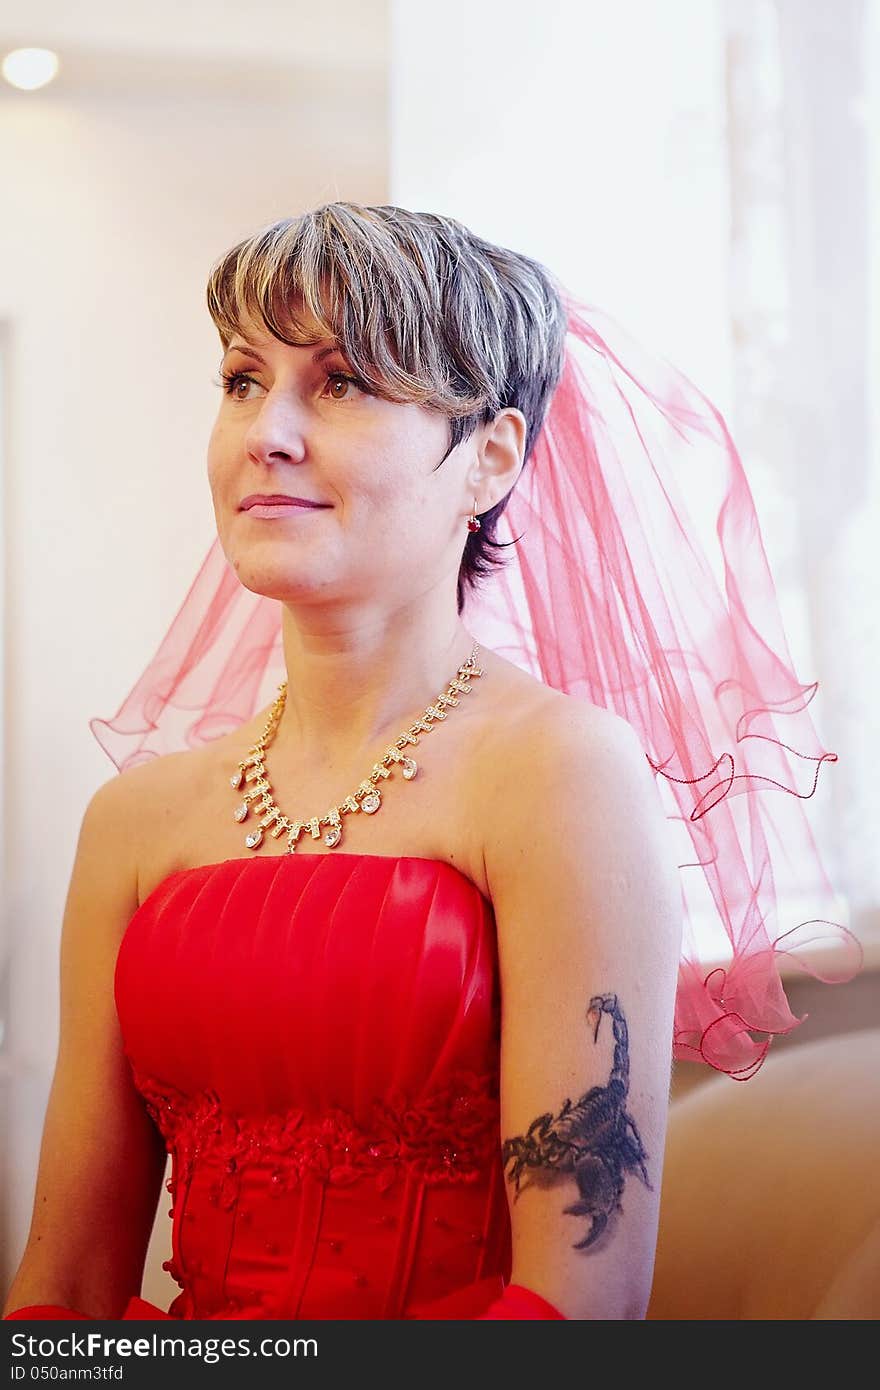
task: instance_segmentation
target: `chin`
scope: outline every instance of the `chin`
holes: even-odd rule
[[[238,577],[244,588],[255,594],[269,599],[293,603],[314,596],[316,589],[314,585],[307,582],[298,583],[295,577],[289,575],[283,576],[279,575],[265,576],[252,575],[244,578],[239,571]]]
[[[285,565],[268,563],[250,555],[236,555],[229,561],[242,587],[258,595],[278,600],[294,598],[298,595],[305,596],[313,592],[315,587],[313,576],[299,574],[296,566],[291,564],[289,553]]]

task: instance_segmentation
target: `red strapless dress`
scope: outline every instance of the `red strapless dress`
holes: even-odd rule
[[[244,858],[173,872],[147,897],[127,927],[117,956],[114,998],[134,1080],[171,1153],[172,1258],[166,1266],[180,1287],[167,1316],[188,1319],[271,1318],[334,1319],[475,1318],[500,1296],[511,1274],[510,1222],[500,1155],[498,1083],[500,1014],[495,926],[491,905],[465,875],[441,860],[336,852]],[[134,1297],[125,1316],[162,1316],[162,1310]]]

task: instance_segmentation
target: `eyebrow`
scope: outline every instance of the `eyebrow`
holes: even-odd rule
[[[264,357],[256,350],[245,343],[231,342],[223,356],[223,361],[229,353],[236,350],[255,359],[262,364],[267,365]],[[333,343],[320,349],[314,353],[311,359],[313,363],[317,363],[336,352],[340,352],[344,356],[340,345],[334,341]]]

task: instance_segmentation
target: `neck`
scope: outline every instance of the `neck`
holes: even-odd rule
[[[392,742],[444,690],[470,656],[475,641],[456,613],[434,623],[424,613],[365,619],[333,631],[306,627],[285,605],[282,612],[282,632],[288,685],[285,706],[273,743],[279,756],[294,754],[300,768],[319,768],[359,756],[379,742]]]

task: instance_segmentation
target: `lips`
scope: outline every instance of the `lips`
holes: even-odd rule
[[[252,494],[244,498],[240,505],[240,510],[248,510],[254,506],[277,505],[295,506],[316,508],[328,505],[313,501],[309,499],[283,494]]]

